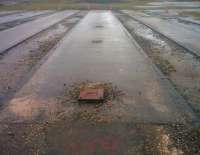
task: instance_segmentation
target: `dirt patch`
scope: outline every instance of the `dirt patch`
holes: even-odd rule
[[[89,121],[93,123],[106,122],[111,122],[111,121],[120,119],[120,116],[113,115],[111,112],[114,108],[120,106],[119,102],[125,95],[125,93],[116,86],[110,83],[96,82],[87,81],[79,83],[75,83],[69,86],[66,86],[66,90],[62,96],[58,98],[58,102],[62,105],[68,109],[72,109],[70,113],[69,110],[64,110],[58,113],[57,117],[60,119],[72,118],[74,120],[85,120]],[[81,102],[79,102],[79,95],[81,90],[88,85],[91,85],[91,87],[96,87],[105,89],[104,90],[104,100],[103,100],[97,104],[91,104],[91,102],[90,101],[87,105],[87,101]],[[120,115],[120,113],[117,114]]]
[[[30,64],[30,67],[33,67],[37,61],[41,59],[45,54],[46,56],[46,53],[52,49],[58,42],[61,38],[57,36],[57,37],[50,39],[52,40],[47,40],[43,42],[40,42],[40,44],[38,48],[39,49],[33,50],[30,51],[29,60],[27,62],[29,66]],[[36,52],[39,51],[41,52]]]
[[[14,123],[12,124],[1,124],[1,129],[0,136],[4,138],[1,138],[0,141],[0,154],[4,155],[15,154],[23,154],[21,155],[30,154],[43,154],[45,149],[47,146],[46,145],[44,135],[45,137],[44,130],[44,125],[39,124],[19,123]]]
[[[165,127],[168,132],[170,133],[169,136],[173,141],[173,144],[178,148],[179,148],[185,152],[185,154],[190,155],[195,155],[200,154],[200,140],[199,142],[200,136],[200,126],[196,127],[189,125],[177,124],[173,124],[175,125],[170,125]]]
[[[2,155],[13,154],[36,154],[40,155],[61,154],[65,155],[72,154],[90,155],[95,154],[99,155],[106,154],[124,155],[143,154],[174,155],[195,155],[199,154],[199,144],[198,140],[199,136],[199,129],[189,128],[184,125],[159,125],[128,122],[109,123],[105,122],[101,122],[94,124],[87,120],[63,119],[55,121],[38,124],[19,123],[15,124],[4,124],[0,136],[5,138],[0,138],[0,152]]]

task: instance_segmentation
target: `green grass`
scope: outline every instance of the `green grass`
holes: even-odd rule
[[[133,6],[140,5],[144,4],[151,1],[145,0],[129,0],[122,2],[101,3],[89,3],[85,1],[81,2],[74,0],[33,0],[35,1],[20,3],[15,5],[7,6],[0,6],[0,10],[41,10],[54,9],[58,10],[69,9],[89,9],[93,8],[98,9],[110,9],[108,8],[117,9],[131,9],[135,7]]]

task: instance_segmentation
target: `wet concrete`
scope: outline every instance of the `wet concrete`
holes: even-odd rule
[[[1,46],[0,49],[0,53],[2,53],[12,47],[16,45],[30,37],[37,33],[38,33],[55,24],[68,17],[73,14],[77,12],[78,11],[62,11],[46,17],[43,17],[34,21],[23,24],[7,30],[0,32],[0,42]]]
[[[1,17],[0,18],[0,24],[7,23],[13,21],[19,20],[32,17],[35,16],[45,14],[53,12],[51,11],[31,11],[33,12],[29,12],[17,13],[12,15]]]
[[[189,8],[199,8],[200,6],[200,2],[196,1],[190,2],[185,2],[181,1],[183,2],[173,1],[174,2],[164,1],[161,2],[157,1],[159,2],[152,2],[148,3],[145,5],[140,5],[136,6],[137,8],[148,9],[152,9],[167,8],[182,8],[180,9]]]
[[[0,31],[1,31],[14,27],[18,25],[23,24],[27,22],[28,22],[44,17],[49,15],[55,13],[55,11],[44,11],[46,12],[36,15],[35,15],[28,17],[20,19],[15,20],[8,22],[0,24]]]
[[[26,74],[30,74],[31,70],[37,62],[49,52],[50,52],[50,49],[54,47],[61,38],[63,38],[68,31],[88,12],[81,11],[76,15],[70,17],[40,33],[20,44],[14,48],[13,48],[7,53],[2,56],[1,55],[0,64],[0,109],[6,101],[9,97],[19,89],[21,88],[24,83],[24,81],[28,80],[29,76]]]
[[[199,19],[198,21],[197,16],[195,19],[195,16],[189,15],[186,14],[195,13],[193,12],[197,13],[200,12],[200,10],[198,9],[167,9],[169,10],[163,9],[158,9],[154,10],[144,10],[143,12],[152,16],[158,16],[159,18],[171,20],[169,19],[175,19],[181,22],[186,24],[184,25],[189,25],[192,29],[193,27],[193,26],[197,26],[198,24],[198,27],[196,28],[194,27],[195,29],[199,29],[200,21]],[[182,13],[185,13],[185,15],[182,15]],[[195,25],[192,25],[193,24]]]
[[[196,118],[188,105],[176,92],[171,85],[152,63],[137,44],[129,35],[122,25],[113,15],[110,11],[91,11],[63,40],[45,63],[40,67],[29,81],[14,97],[7,105],[0,115],[1,121],[16,121],[45,120],[54,119],[54,114],[62,110],[66,110],[69,115],[76,112],[79,108],[70,104],[62,105],[57,102],[58,97],[62,94],[65,88],[72,84],[89,80],[95,82],[111,83],[124,92],[125,96],[118,101],[113,101],[113,106],[109,112],[105,109],[99,112],[99,115],[105,115],[115,120],[119,117],[124,121],[162,123],[166,123],[192,121]],[[94,40],[100,40],[102,41],[94,44]]]
[[[23,11],[0,11],[0,17],[6,16],[18,13],[21,13]]]
[[[141,21],[147,25],[148,25],[157,31],[161,33],[175,41],[187,49],[195,53],[197,54],[195,55],[200,55],[200,47],[199,43],[200,37],[199,33],[200,31],[199,29],[193,29],[190,27],[184,24],[180,23],[175,20],[164,20],[160,18],[151,16],[133,11],[124,11],[124,13],[126,13],[138,20]]]
[[[200,101],[200,93],[198,89],[200,88],[200,64],[199,60],[189,53],[183,48],[179,46],[175,43],[160,35],[146,26],[133,19],[130,17],[123,14],[116,14],[119,19],[148,55],[158,67],[168,78],[172,82],[176,89],[190,104],[197,114],[198,114],[200,110],[199,99]]]
[[[151,2],[147,4],[154,6],[172,7],[174,6],[179,7],[200,7],[200,2],[197,1],[195,2],[196,1],[190,2],[185,1],[187,2],[180,2],[176,1],[172,2],[167,1],[163,2]]]

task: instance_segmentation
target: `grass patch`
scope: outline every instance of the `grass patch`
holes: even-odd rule
[[[116,0],[115,2],[112,0],[105,2],[105,0],[102,2],[99,0],[99,2],[95,3],[92,0],[91,2],[88,0],[83,1],[75,0],[35,0],[33,1],[25,2],[7,6],[5,5],[0,5],[0,10],[45,10],[49,9],[54,10],[75,9],[81,9],[79,10],[86,9],[128,9],[132,9],[137,5],[141,5],[146,3],[150,1],[146,0],[130,0],[124,1]]]

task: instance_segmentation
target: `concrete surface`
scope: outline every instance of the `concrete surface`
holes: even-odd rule
[[[156,9],[154,10],[144,10],[144,13],[148,14],[152,16],[158,16],[160,18],[164,18],[164,19],[168,18],[171,19],[175,19],[185,22],[185,23],[194,24],[200,25],[200,20],[199,20],[193,16],[189,15],[180,15],[181,12],[196,12],[196,13],[200,12],[200,9],[168,9],[170,10],[162,9]],[[199,27],[198,28],[199,30]]]
[[[164,1],[160,2],[159,1],[155,2],[151,2],[144,5],[140,5],[136,6],[137,8],[146,9],[152,9],[167,8],[182,8],[180,9],[189,8],[199,8],[200,6],[200,2],[196,1],[189,2],[185,2],[181,1],[182,2],[174,1],[175,2]]]
[[[16,10],[18,11],[0,11],[0,17],[6,16],[19,13],[24,12],[22,11]]]
[[[176,7],[200,7],[200,2],[196,1],[190,2],[185,1],[187,2],[181,2],[175,1],[173,2],[165,1],[163,2],[152,2],[148,3],[149,5],[156,6],[171,7],[175,6]]]
[[[195,29],[191,28],[185,24],[179,23],[175,20],[164,20],[160,18],[156,17],[155,17],[141,13],[140,13],[133,11],[123,11],[123,12],[128,14],[138,20],[148,25],[157,31],[161,33],[175,41],[187,49],[191,50],[192,51],[198,55],[200,55],[200,46],[199,42],[200,38],[199,32],[200,34],[200,29]]]
[[[55,14],[40,18],[36,20],[23,24],[7,30],[0,32],[0,53],[4,52],[5,51],[30,37],[51,26],[68,17],[73,14],[77,12],[78,11],[63,11],[61,12],[55,13]]]
[[[200,20],[193,19],[189,17],[179,17],[181,18],[177,18],[183,21],[195,24],[200,25]]]
[[[50,120],[59,109],[68,111],[68,114],[73,113],[77,110],[75,104],[71,105],[68,104],[64,106],[56,102],[58,98],[61,95],[65,88],[72,84],[89,80],[95,82],[111,83],[123,91],[125,95],[118,101],[114,101],[112,109],[109,112],[106,108],[99,112],[100,115],[105,115],[114,119],[120,117],[122,121],[157,123],[164,123],[183,122],[196,119],[194,114],[185,102],[176,92],[163,75],[159,72],[137,44],[129,35],[122,25],[110,11],[91,11],[62,41],[55,50],[24,86],[11,100],[0,114],[0,120],[8,122],[13,121]]]
[[[46,14],[51,12],[53,11],[36,11],[34,12],[29,12],[17,13],[12,15],[1,17],[0,18],[0,24],[6,23],[14,21],[23,19],[28,18],[39,15]]]

